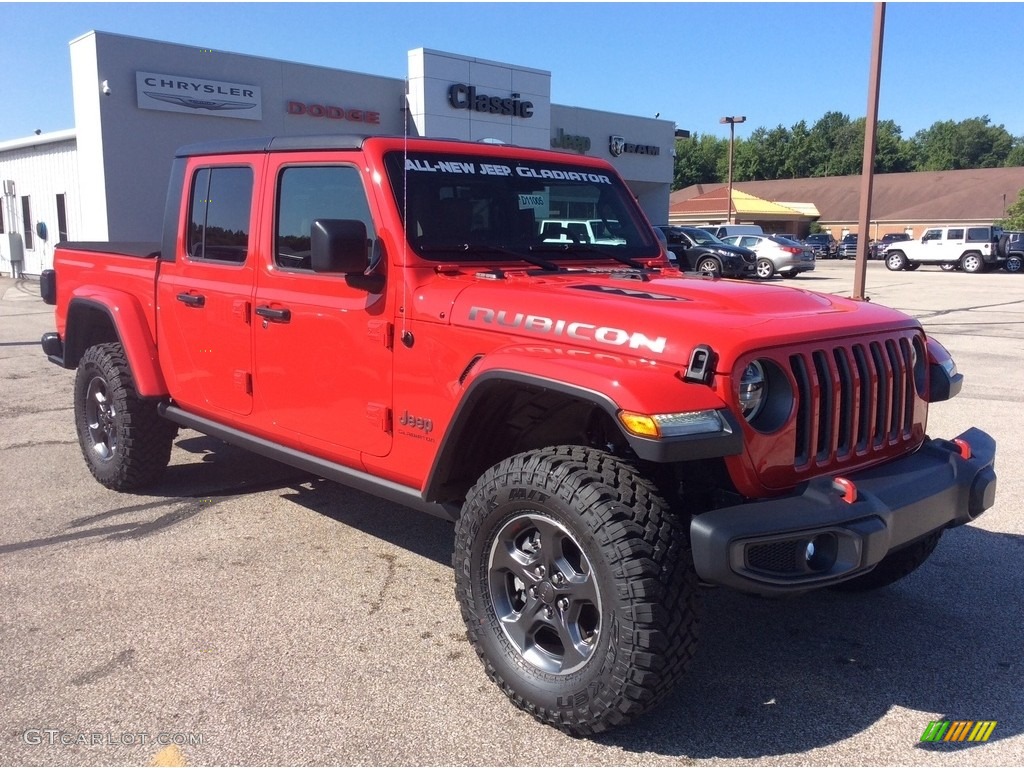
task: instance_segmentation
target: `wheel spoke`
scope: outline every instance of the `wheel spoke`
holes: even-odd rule
[[[541,562],[538,555],[526,552],[518,548],[512,540],[505,540],[496,543],[491,555],[490,566],[492,573],[511,573],[527,585],[534,583],[539,580],[534,571],[537,564]]]
[[[544,606],[537,600],[530,599],[520,612],[511,612],[504,616],[499,616],[503,627],[508,637],[516,646],[521,654],[525,654],[533,645],[533,636],[538,626],[542,622],[543,610]]]
[[[594,645],[591,639],[584,640],[579,624],[571,619],[569,614],[560,614],[554,624],[562,644],[563,649],[561,661],[561,670],[573,669],[588,660],[593,651]]]

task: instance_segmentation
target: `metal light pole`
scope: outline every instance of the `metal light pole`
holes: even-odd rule
[[[746,116],[728,116],[720,118],[720,124],[729,124],[730,128],[729,158],[728,175],[728,224],[734,223],[733,218],[733,164],[734,136],[735,124],[745,122]]]

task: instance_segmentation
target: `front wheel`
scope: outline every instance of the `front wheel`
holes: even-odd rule
[[[75,380],[75,418],[80,446],[92,475],[104,486],[119,491],[139,488],[155,482],[167,466],[177,427],[157,414],[156,403],[139,397],[121,343],[108,343],[90,347],[81,358]]]
[[[1020,273],[1024,267],[1024,259],[1019,255],[1010,255],[1003,264],[1005,271],[1012,273]]]
[[[719,263],[715,258],[707,257],[700,260],[697,265],[697,271],[698,273],[712,277],[721,277],[722,271],[721,265]]]
[[[765,258],[758,258],[756,265],[756,273],[759,278],[764,279],[771,278],[775,273],[774,263],[769,259]]]
[[[960,268],[958,264],[953,264],[945,263],[940,265],[940,270],[948,272],[956,271]]]
[[[907,264],[907,260],[904,254],[897,250],[886,255],[885,263],[887,268],[891,271],[899,271],[905,268]]]
[[[454,562],[456,589],[469,639],[484,664],[486,672],[518,708],[573,735],[592,735],[625,723],[656,705],[675,686],[695,652],[697,632],[697,585],[685,526],[672,514],[654,487],[629,465],[604,452],[576,446],[560,446],[512,456],[487,471],[468,494],[456,531]]]

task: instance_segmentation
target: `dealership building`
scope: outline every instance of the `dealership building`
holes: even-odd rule
[[[324,134],[399,135],[493,141],[606,158],[618,169],[652,222],[667,222],[676,126],[671,121],[551,104],[551,72],[425,49],[408,52],[408,77],[400,79],[217,51],[93,31],[70,42],[75,128],[0,143],[0,273],[36,275],[52,265],[54,245],[62,240],[159,241],[171,161],[177,147],[217,139]]]

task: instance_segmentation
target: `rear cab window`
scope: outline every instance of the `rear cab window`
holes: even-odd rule
[[[239,265],[244,264],[248,256],[253,186],[253,170],[248,167],[202,167],[195,170],[191,183],[189,217],[186,248],[188,257],[193,260]]]

